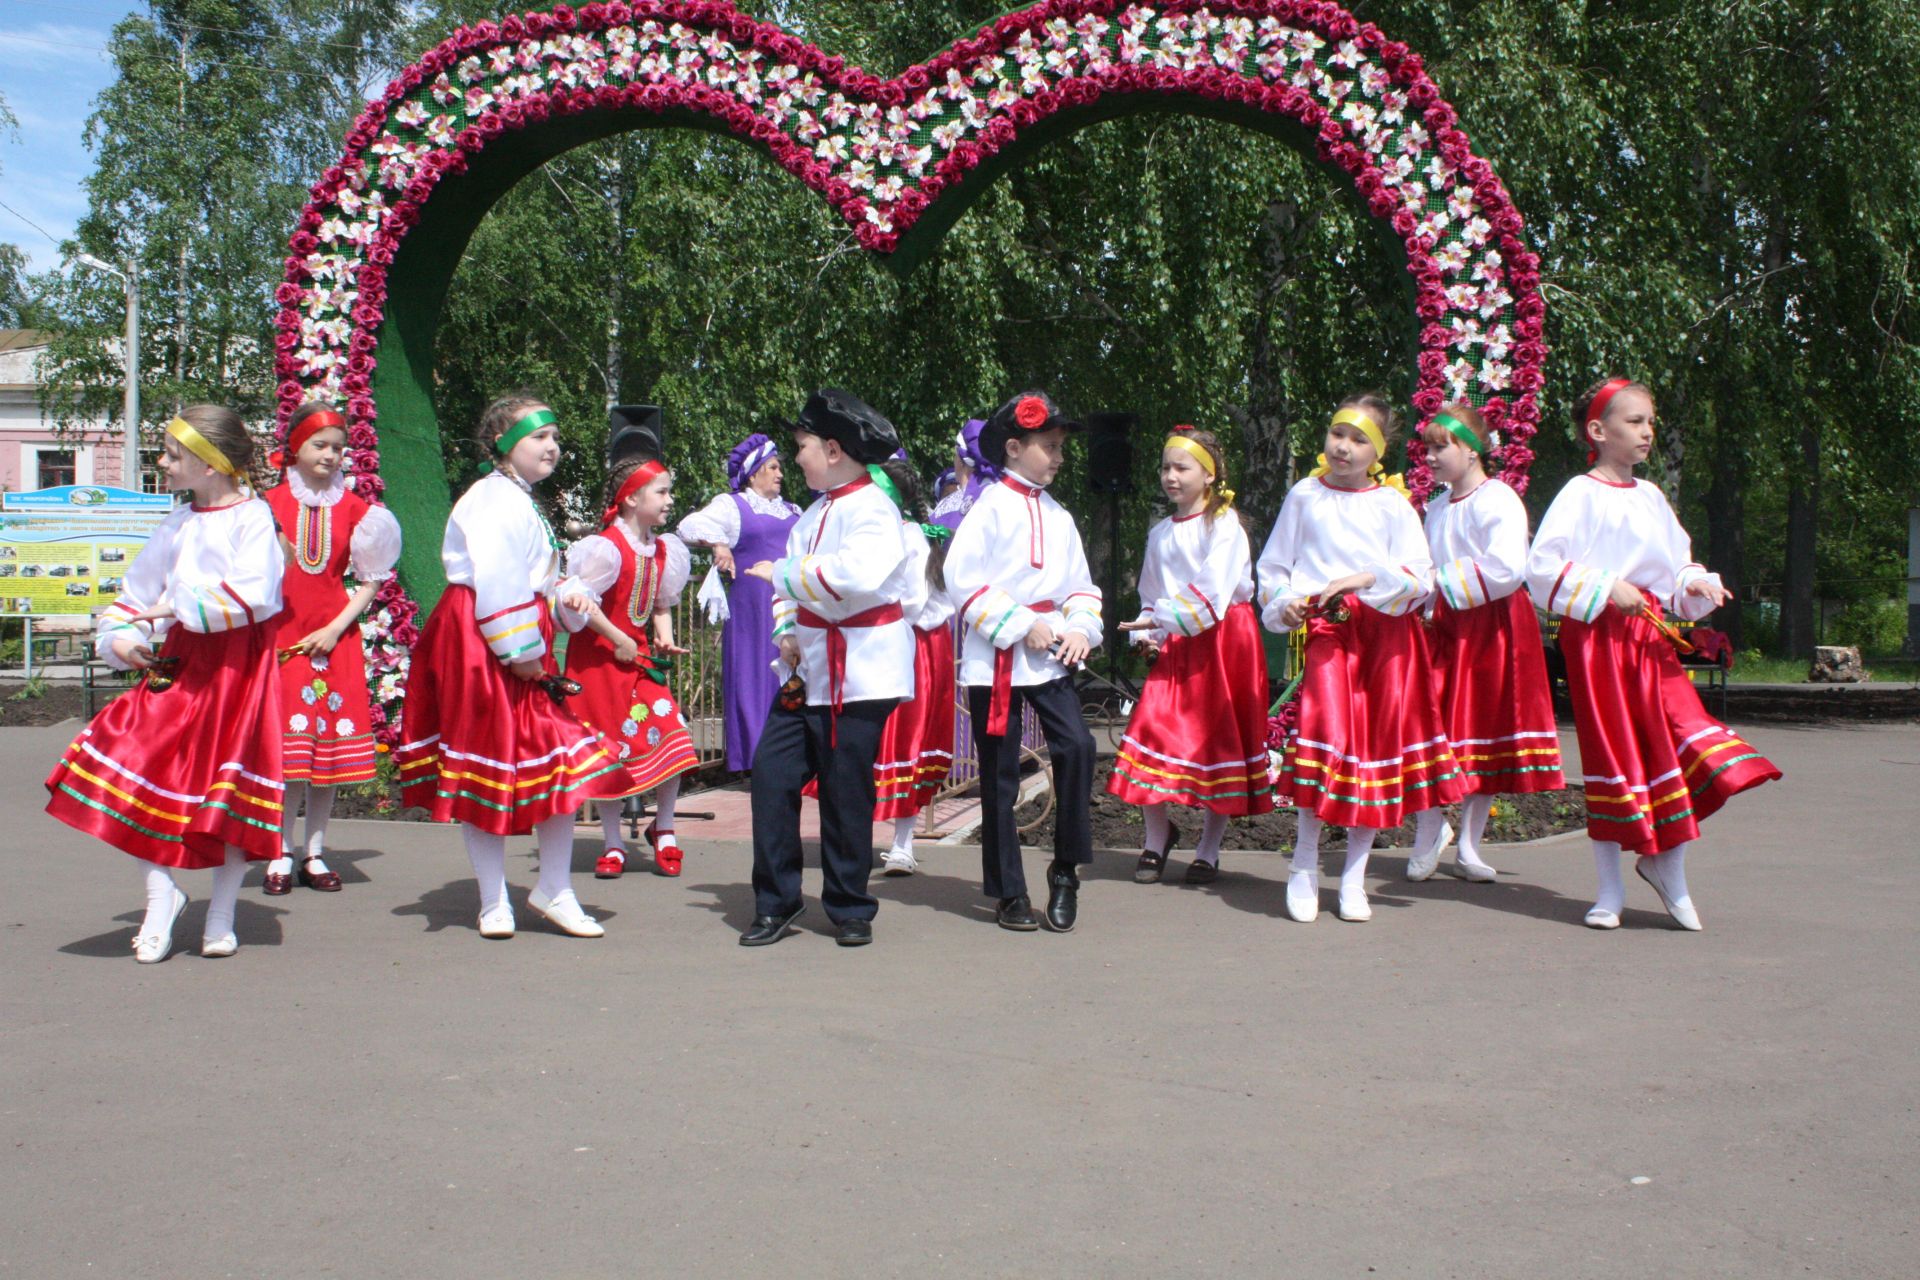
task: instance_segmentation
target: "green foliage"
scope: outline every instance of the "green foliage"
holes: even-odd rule
[[[827,382],[850,386],[892,415],[928,473],[945,464],[955,424],[1026,385],[1046,385],[1077,413],[1120,408],[1142,415],[1136,494],[1121,509],[1121,561],[1131,565],[1152,516],[1153,440],[1174,420],[1225,433],[1245,511],[1259,537],[1338,396],[1366,385],[1403,397],[1412,381],[1410,307],[1398,256],[1335,178],[1277,139],[1190,116],[1148,113],[1095,126],[1042,150],[969,210],[934,256],[903,282],[866,259],[823,203],[739,142],[692,131],[648,128],[562,154],[500,200],[465,247],[439,335],[434,406],[451,475],[467,475],[466,432],[488,397],[527,383],[561,409],[572,449],[555,485],[576,517],[596,508],[606,405],[662,402],[685,508],[719,486],[727,445]],[[1722,618],[1742,644],[1800,646],[1838,580],[1903,574],[1904,511],[1920,488],[1920,267],[1920,18],[1909,0],[1637,0],[1601,6],[1561,0],[1380,0],[1360,13],[1415,47],[1515,196],[1541,254],[1553,359],[1530,501],[1537,513],[1584,460],[1566,423],[1576,397],[1599,375],[1626,371],[1656,387],[1663,423],[1656,466],[1705,558],[1747,594],[1787,603],[1785,625]],[[480,0],[154,0],[115,30],[116,83],[100,98],[88,134],[99,161],[76,248],[139,264],[149,339],[144,380],[156,420],[173,400],[210,396],[263,416],[270,402],[270,295],[304,186],[330,161],[348,121],[381,78],[460,24],[496,12]],[[764,14],[882,74],[919,60],[992,18],[1008,0],[778,0]],[[66,323],[50,405],[70,418],[117,407],[120,288],[111,278],[80,272],[48,287]],[[1062,498],[1097,511],[1071,471]],[[1094,522],[1089,550],[1105,557],[1105,527]]]

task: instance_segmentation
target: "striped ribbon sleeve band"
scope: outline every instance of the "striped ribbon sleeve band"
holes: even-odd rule
[[[1549,596],[1546,609],[1585,623],[1592,623],[1606,607],[1617,575],[1601,570],[1569,562],[1562,570]]]
[[[1021,607],[1007,592],[991,586],[978,588],[962,605],[962,614],[967,626],[982,633],[991,642],[995,642],[1012,618],[1021,611]]]
[[[478,624],[483,639],[496,658],[505,663],[511,663],[538,656],[544,652],[544,642],[539,627],[540,603],[531,599],[479,619]]]

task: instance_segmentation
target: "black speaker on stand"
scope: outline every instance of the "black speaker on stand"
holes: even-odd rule
[[[1109,686],[1118,679],[1122,640],[1126,635],[1118,630],[1119,618],[1113,611],[1118,594],[1120,541],[1119,532],[1122,499],[1133,492],[1133,437],[1139,426],[1138,414],[1119,412],[1093,413],[1086,418],[1088,461],[1087,471],[1089,491],[1106,496],[1109,531],[1109,553],[1102,584]]]

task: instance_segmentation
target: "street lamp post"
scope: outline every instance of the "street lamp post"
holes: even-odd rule
[[[139,447],[140,402],[139,395],[139,295],[137,278],[131,269],[122,270],[90,254],[82,253],[76,257],[82,264],[120,278],[124,284],[126,303],[123,419],[125,439],[121,482],[125,489],[140,492]]]

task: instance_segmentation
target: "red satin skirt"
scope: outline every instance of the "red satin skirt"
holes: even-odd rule
[[[599,634],[583,631],[570,639],[565,664],[566,674],[584,687],[568,704],[585,725],[603,734],[628,776],[626,794],[645,792],[699,764],[686,719],[669,689],[640,664],[627,665],[617,661],[609,644]],[[640,657],[644,664],[651,648],[642,641]]]
[[[540,684],[516,678],[488,649],[477,626],[471,588],[450,585],[431,615],[412,656],[402,722],[402,745],[397,752],[403,803],[425,809],[434,821],[469,823],[494,834],[521,835],[551,816],[574,813],[590,799],[618,799],[630,792],[628,777],[601,735],[583,725],[570,709],[556,704]],[[552,672],[550,617],[542,610],[540,628],[549,645],[544,664]]]
[[[168,630],[160,655],[181,659],[174,685],[158,693],[143,681],[108,704],[72,742],[46,781],[50,815],[129,854],[163,866],[203,870],[223,864],[227,844],[239,847],[250,861],[279,857],[282,820],[282,690],[275,660],[275,619],[216,634],[194,633],[176,624]]]
[[[1456,802],[1466,795],[1465,781],[1450,748],[1437,700],[1430,691],[1431,659],[1420,622],[1411,615],[1389,616],[1349,597],[1347,622],[1309,619],[1305,675],[1300,686],[1298,728],[1284,755],[1278,791],[1296,806],[1311,811],[1330,825],[1391,828],[1420,811]]]
[[[1191,637],[1170,637],[1162,648],[1131,715],[1107,785],[1108,792],[1133,805],[1174,804],[1205,808],[1232,817],[1270,812],[1274,803],[1268,772],[1267,727],[1268,682],[1264,646],[1253,607],[1245,602],[1231,605],[1219,624]]]
[[[1563,789],[1565,784],[1540,628],[1527,592],[1518,591],[1500,600],[1466,610],[1454,610],[1443,601],[1437,606],[1428,638],[1442,679],[1440,708],[1450,745],[1469,794],[1520,794]]]
[[[955,738],[956,676],[952,626],[945,624],[930,630],[915,629],[915,697],[896,706],[884,726],[875,758],[876,821],[884,821],[915,816],[930,802],[951,771]]]
[[[1780,769],[1706,712],[1671,643],[1649,622],[1608,607],[1593,624],[1564,620],[1558,636],[1574,707],[1591,839],[1620,843],[1624,849],[1643,855],[1657,854],[1699,837],[1699,823],[1738,793],[1782,777]]]

